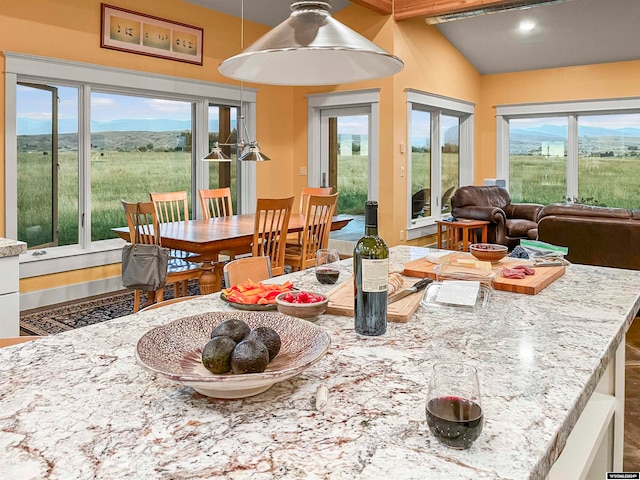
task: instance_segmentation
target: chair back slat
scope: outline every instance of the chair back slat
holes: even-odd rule
[[[155,207],[157,216],[160,223],[176,222],[189,220],[188,201],[188,196],[186,191],[178,191],[180,192],[157,193],[150,193],[150,198]]]
[[[256,209],[252,253],[253,257],[264,256],[269,256],[271,260],[272,274],[276,276],[284,273],[284,259],[286,244],[286,239],[291,211],[294,199],[294,196],[281,199],[258,199]]]
[[[229,216],[233,215],[232,201],[230,188],[226,187],[227,188],[211,189],[200,189],[198,190],[204,217],[206,219]]]
[[[329,235],[331,228],[332,218],[335,212],[337,200],[339,193],[331,195],[310,195],[309,200],[305,214],[305,226],[302,234],[301,251],[302,263],[301,268],[307,268],[314,264],[317,250],[327,248],[329,240]]]

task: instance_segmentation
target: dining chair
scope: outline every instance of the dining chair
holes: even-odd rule
[[[159,230],[159,223],[155,205],[151,202],[131,203],[121,200],[126,215],[131,243],[135,242],[136,224],[138,229],[138,243],[147,244],[155,243],[154,236]],[[180,258],[170,258],[168,268],[166,284],[174,284],[174,297],[179,297],[187,294],[187,281],[193,279],[198,279],[201,273],[199,265]],[[163,300],[164,287],[153,292],[148,292],[149,302],[155,303]],[[138,311],[140,306],[141,290],[134,290],[134,313]]]
[[[271,267],[273,276],[282,275],[284,272],[284,260],[288,228],[294,197],[278,199],[269,199],[263,198],[257,200],[257,206],[255,214],[255,222],[252,247],[252,254],[254,257],[263,256],[268,256],[271,260]]]
[[[299,245],[294,245],[288,244],[285,253],[285,264],[290,266],[295,270],[302,270],[315,265],[315,260],[317,249],[327,248],[329,239],[329,235],[331,228],[331,220],[335,212],[337,200],[339,193],[331,195],[310,195],[305,213],[305,223],[304,228],[301,234],[301,241]]]
[[[223,217],[233,215],[233,208],[230,188],[229,187],[214,189],[199,189],[198,192],[203,213],[204,219]],[[224,250],[219,253],[225,255],[231,260],[235,259],[238,254],[251,254],[251,246],[243,248],[238,248],[234,250]],[[219,258],[216,256],[215,261]]]
[[[25,336],[12,337],[0,338],[0,348],[9,346],[35,340],[42,338],[41,336],[29,336],[25,335]]]
[[[306,211],[306,207],[310,195],[331,195],[333,192],[333,187],[303,187],[301,190],[299,208],[299,213],[303,213]]]
[[[153,193],[149,193],[151,202],[153,202],[159,222],[164,223],[185,221],[189,220],[188,197],[186,191],[175,191],[177,192]],[[199,262],[199,256],[193,253],[175,249],[171,249],[170,253],[170,257],[184,259],[193,262]]]
[[[230,188],[226,187],[225,188],[211,189],[199,189],[198,192],[203,213],[204,219],[208,219],[233,215],[233,208]]]
[[[261,256],[255,257],[246,257],[233,260],[225,264],[223,268],[223,274],[226,288],[251,280],[255,282],[265,280],[272,277],[271,262],[269,256]]]
[[[143,312],[149,310],[156,309],[168,305],[185,301],[193,299],[199,297],[194,295],[195,296],[188,296],[178,297],[161,301],[156,303],[151,304],[139,310],[139,312]]]

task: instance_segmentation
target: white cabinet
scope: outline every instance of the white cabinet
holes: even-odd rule
[[[10,240],[0,239],[0,338],[16,336],[20,334],[19,320],[20,316],[19,295],[19,254],[26,251],[26,244]]]

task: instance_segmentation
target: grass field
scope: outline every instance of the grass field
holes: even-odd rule
[[[126,224],[120,200],[135,201],[148,201],[148,192],[186,190],[190,193],[191,177],[190,152],[107,152],[91,161],[91,221],[92,241],[115,237],[110,228]],[[18,238],[33,246],[50,241],[51,221],[51,158],[41,153],[20,153],[18,157]],[[634,159],[593,157],[580,159],[580,199],[586,203],[640,209],[640,160]],[[512,157],[510,192],[514,202],[535,202],[545,204],[563,202],[566,191],[565,161],[540,157]],[[58,246],[78,243],[78,202],[79,198],[77,156],[76,152],[62,152],[59,158],[58,226],[59,232]],[[362,167],[367,157],[357,156],[341,156],[339,160],[338,212],[350,214],[363,214],[367,193],[367,169]],[[457,183],[457,154],[445,154],[444,185]],[[427,179],[425,154],[414,153],[412,178]],[[210,187],[217,186],[217,171],[212,163]],[[421,185],[416,179],[413,189]]]

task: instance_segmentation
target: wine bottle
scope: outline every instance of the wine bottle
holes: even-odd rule
[[[354,260],[354,305],[355,331],[361,335],[376,336],[385,334],[387,323],[387,300],[389,261],[389,250],[385,242],[378,235],[378,203],[374,201],[367,201],[365,208],[365,235],[356,243],[353,256]]]

